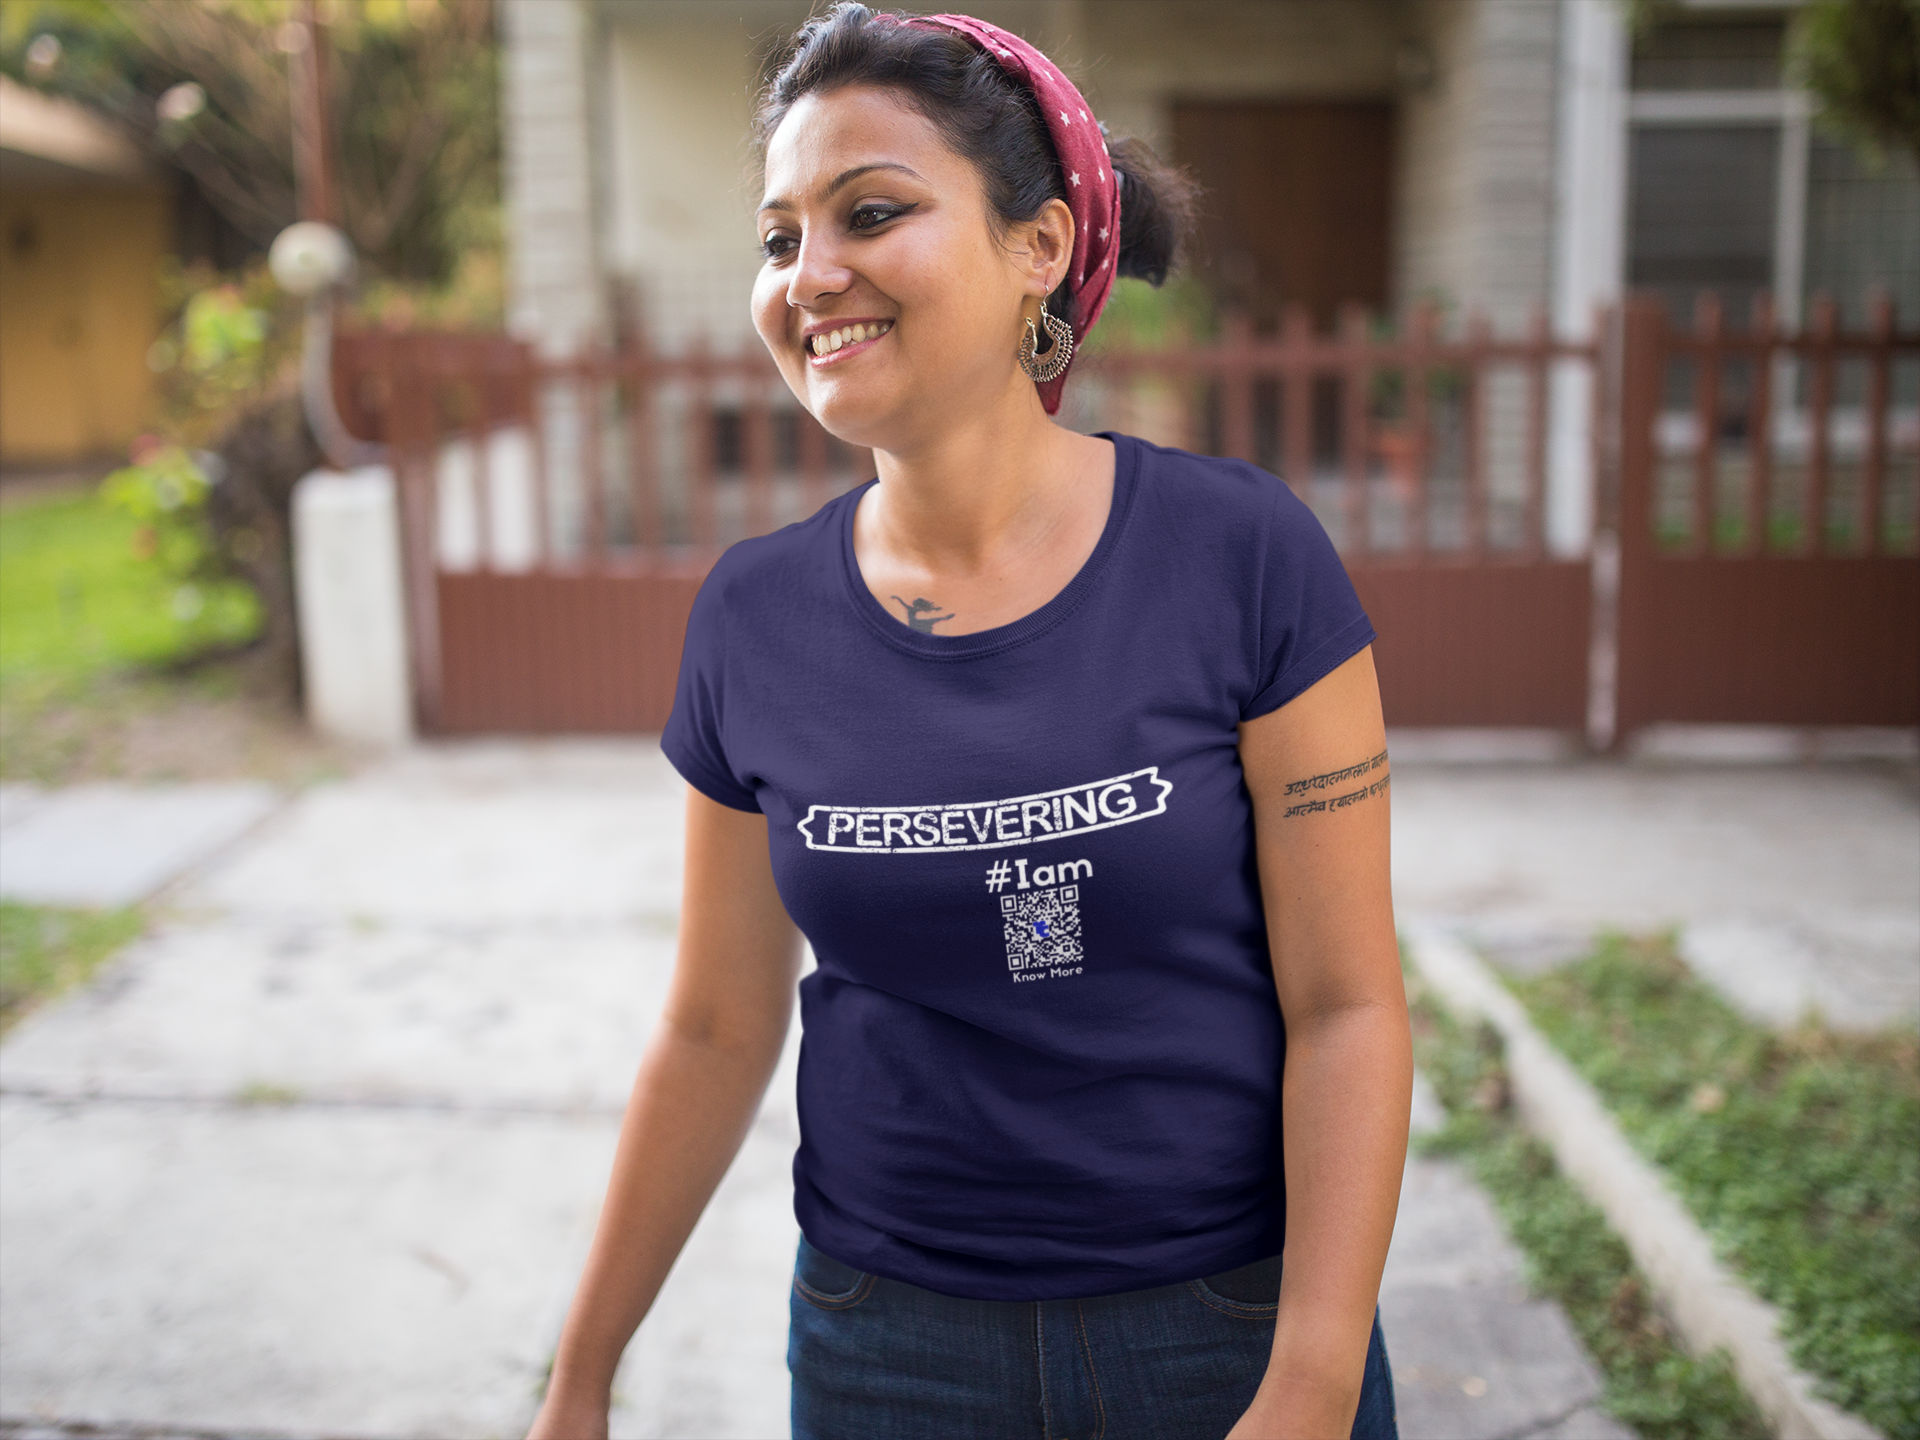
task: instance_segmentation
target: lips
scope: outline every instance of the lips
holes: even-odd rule
[[[850,346],[877,339],[889,332],[895,323],[889,319],[853,323],[813,334],[805,342],[809,355],[817,360],[830,356]]]

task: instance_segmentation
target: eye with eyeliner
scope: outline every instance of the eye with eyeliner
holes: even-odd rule
[[[871,230],[888,221],[902,217],[918,207],[912,204],[897,204],[865,203],[855,207],[849,217],[850,228],[856,231]]]
[[[848,215],[848,228],[855,234],[871,233],[891,221],[902,217],[919,208],[913,203],[899,204],[864,203],[854,207]],[[764,258],[777,261],[788,255],[798,243],[793,236],[777,230],[767,233],[760,245]]]

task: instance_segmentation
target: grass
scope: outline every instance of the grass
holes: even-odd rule
[[[257,601],[243,585],[186,586],[141,551],[145,545],[139,521],[84,491],[0,500],[0,778],[53,785],[100,779],[143,781],[254,778],[295,785],[342,773],[347,754],[307,731],[282,692],[283,681],[243,646],[259,624]]]
[[[0,901],[0,1034],[4,1032],[35,1005],[85,981],[104,960],[141,932],[145,921],[136,909],[97,911],[63,909]]]
[[[276,1082],[261,1080],[253,1080],[242,1085],[234,1093],[233,1098],[236,1104],[249,1107],[284,1106],[297,1103],[301,1097],[297,1088]]]
[[[1725,1259],[1783,1313],[1782,1337],[1797,1364],[1820,1380],[1824,1397],[1867,1418],[1893,1440],[1920,1440],[1920,1033],[1905,1027],[1865,1036],[1841,1035],[1812,1020],[1784,1034],[1748,1020],[1689,972],[1668,936],[1637,940],[1611,935],[1582,961],[1538,976],[1508,980],[1539,1027],[1599,1092],[1633,1143],[1666,1173]]]
[[[245,642],[260,624],[257,602],[243,584],[185,584],[139,552],[146,537],[139,521],[89,493],[57,495],[0,506],[0,685],[31,677],[74,677],[109,669],[167,664],[208,649]]]
[[[1723,1351],[1701,1360],[1680,1349],[1623,1241],[1610,1230],[1598,1209],[1561,1175],[1547,1147],[1524,1132],[1511,1110],[1501,1042],[1489,1026],[1461,1026],[1411,974],[1408,978],[1417,1062],[1449,1111],[1446,1126],[1419,1143],[1425,1152],[1455,1155],[1470,1166],[1525,1256],[1530,1285],[1558,1302],[1603,1375],[1603,1406],[1647,1440],[1752,1440],[1771,1431],[1742,1390]]]

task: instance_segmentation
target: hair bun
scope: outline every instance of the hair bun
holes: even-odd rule
[[[1187,240],[1194,226],[1200,187],[1186,171],[1162,161],[1147,144],[1131,136],[1109,141],[1109,155],[1120,187],[1121,240],[1116,273],[1160,286],[1182,260]]]

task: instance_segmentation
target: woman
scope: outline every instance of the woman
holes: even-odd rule
[[[1005,31],[962,16],[904,19],[845,3],[807,25],[765,99],[755,325],[797,397],[836,436],[873,450],[879,477],[798,525],[729,549],[697,597],[664,749],[689,782],[685,905],[673,989],[629,1104],[606,1204],[534,1437],[604,1435],[613,1369],[753,1118],[787,1030],[803,932],[819,963],[803,984],[790,1367],[796,1436],[1391,1437],[1394,1407],[1375,1305],[1404,1159],[1412,1063],[1388,888],[1388,771],[1367,620],[1322,530],[1282,483],[1253,467],[1054,424],[1072,341],[1092,326],[1117,274],[1165,278],[1186,197],[1142,146],[1106,139],[1079,92],[1041,54]]]

